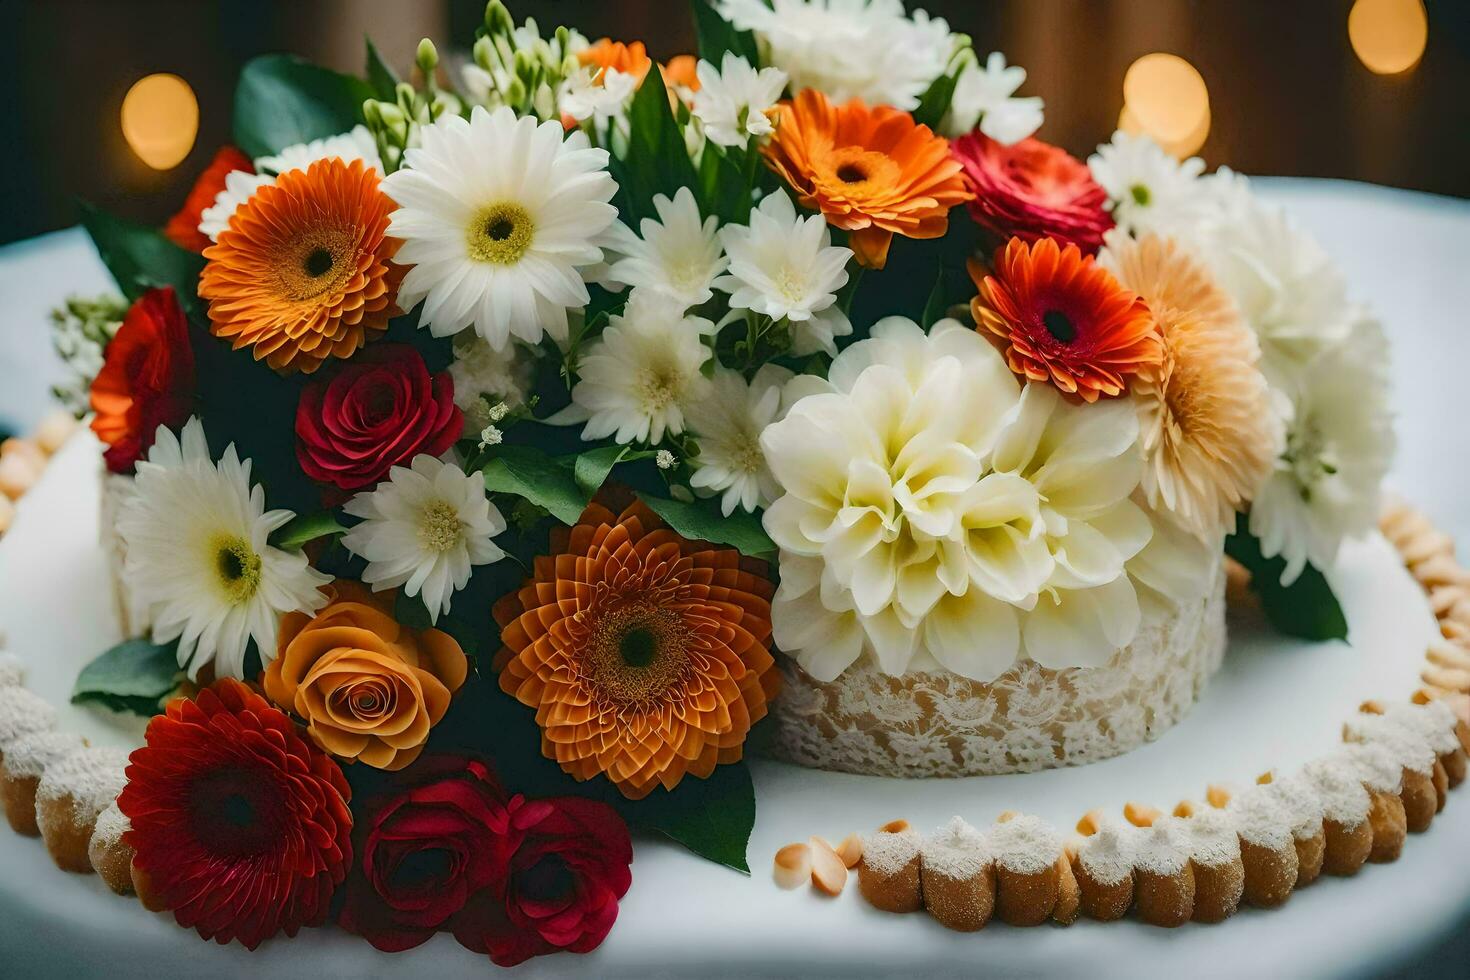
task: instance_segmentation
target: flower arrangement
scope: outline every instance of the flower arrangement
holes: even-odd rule
[[[385,950],[408,949],[442,930],[501,964],[600,944],[630,883],[630,825],[742,870],[755,806],[744,743],[779,692],[778,655],[825,681],[862,662],[896,675],[922,666],[986,682],[1024,659],[1049,667],[1096,667],[1133,640],[1148,609],[1194,600],[1222,549],[1247,565],[1273,622],[1304,637],[1343,636],[1346,624],[1322,576],[1343,537],[1371,530],[1390,452],[1382,335],[1315,244],[1234,174],[1174,160],[1146,138],[1120,132],[1085,162],[1037,139],[1042,101],[1014,95],[1026,73],[899,0],[695,0],[700,53],[657,65],[642,46],[520,24],[492,0],[467,60],[450,71],[426,39],[412,80],[400,80],[369,45],[366,81],[275,55],[248,64],[235,101],[235,132],[162,231],[86,211],[85,223],[131,305],[116,324],[86,334],[103,352],[89,399],[110,472],[131,478],[115,527],[149,636],[111,651],[84,672],[86,696],[156,716],[121,799],[143,898],[209,938],[249,945],[331,919]]]

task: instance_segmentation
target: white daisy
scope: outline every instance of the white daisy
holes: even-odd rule
[[[637,75],[615,69],[584,66],[566,79],[558,90],[557,103],[558,110],[579,122],[591,120],[597,125],[603,125],[626,110],[635,95],[639,82]]]
[[[403,586],[406,596],[420,595],[433,623],[449,610],[453,593],[468,584],[473,566],[497,562],[506,554],[491,540],[507,527],[498,509],[487,498],[482,473],[465,474],[458,466],[421,453],[413,459],[409,467],[394,466],[387,479],[372,491],[358,494],[344,506],[345,513],[364,519],[341,538],[345,548],[368,561],[363,580],[377,591]]]
[[[1377,525],[1380,485],[1391,463],[1395,442],[1388,405],[1388,346],[1380,325],[1361,311],[1356,311],[1350,338],[1315,360],[1293,393],[1285,450],[1274,472],[1251,505],[1250,526],[1266,557],[1280,555],[1287,559],[1281,582],[1291,584],[1308,563],[1323,571],[1332,568],[1342,539],[1364,535]]]
[[[978,127],[985,135],[998,142],[1009,145],[1025,139],[1035,133],[1043,121],[1043,100],[1038,97],[1015,97],[1014,93],[1026,80],[1026,70],[1018,66],[1007,66],[1003,53],[992,51],[983,67],[976,63],[968,64],[957,78],[950,108],[942,127],[949,135],[958,136],[971,132]]]
[[[224,189],[218,192],[212,204],[201,212],[198,230],[212,241],[217,241],[218,237],[228,226],[229,221],[239,207],[246,203],[257,190],[275,182],[275,176],[236,170],[226,174]]]
[[[761,43],[765,61],[787,73],[793,91],[816,87],[837,104],[857,97],[871,105],[890,105],[907,111],[916,108],[925,89],[944,72],[957,43],[946,22],[920,10],[908,17],[900,0],[742,0],[719,0],[718,11],[738,29],[752,31]]]
[[[496,405],[503,406],[500,416],[525,404],[531,387],[534,352],[520,345],[511,344],[498,351],[472,331],[465,331],[455,337],[453,343],[454,358],[449,367],[454,390],[454,402],[465,414],[465,434],[479,433],[495,419],[491,417]]]
[[[1191,238],[1210,215],[1215,199],[1203,193],[1197,181],[1204,169],[1204,162],[1196,156],[1179,162],[1148,136],[1117,131],[1110,142],[1100,146],[1087,162],[1093,177],[1108,195],[1108,206],[1118,227],[1125,232],[1136,235],[1151,233]]]
[[[420,324],[437,336],[451,335],[470,325],[496,349],[503,349],[513,336],[534,345],[546,334],[559,341],[567,337],[567,309],[584,307],[590,298],[579,269],[602,260],[597,240],[617,216],[610,200],[617,188],[607,171],[608,153],[590,147],[580,131],[565,137],[560,122],[537,123],[504,107],[492,111],[476,106],[468,120],[458,116],[445,117],[423,129],[423,146],[405,151],[405,167],[386,177],[383,190],[400,205],[390,218],[390,232],[404,241],[395,260],[411,266],[399,288],[398,304],[406,310],[423,301]]]
[[[347,132],[284,148],[277,154],[256,159],[254,163],[255,169],[278,175],[295,169],[305,169],[315,162],[335,157],[347,162],[362,160],[381,175],[383,168],[377,144],[370,131],[360,124]]]
[[[721,510],[727,517],[738,506],[749,512],[769,505],[781,492],[768,466],[760,444],[760,436],[767,426],[781,418],[784,390],[793,372],[772,363],[762,366],[748,385],[739,372],[718,366],[711,380],[711,395],[689,406],[687,421],[698,440],[699,454],[692,462],[696,470],[689,484],[695,489],[721,494]]]
[[[848,282],[847,263],[853,253],[849,248],[832,246],[829,228],[821,215],[800,216],[786,193],[779,190],[766,197],[751,214],[749,226],[728,225],[720,230],[720,238],[729,257],[730,271],[714,281],[714,287],[730,293],[730,306],[789,321],[793,330],[793,352],[802,356],[821,350],[836,355],[834,338],[852,333],[851,323],[836,302],[836,293]]]
[[[702,338],[714,335],[715,325],[706,319],[684,315],[682,309],[657,294],[633,291],[623,313],[612,317],[608,326],[580,359],[577,368],[579,379],[572,391],[572,405],[551,419],[557,424],[586,421],[582,439],[591,440],[613,436],[617,442],[659,443],[666,433],[679,434],[685,429],[685,413],[691,405],[710,395],[710,382],[700,371],[712,353]]]
[[[610,266],[610,277],[626,285],[659,293],[685,309],[708,301],[712,297],[711,284],[728,265],[717,234],[718,219],[713,216],[702,220],[696,200],[688,187],[680,187],[672,200],[661,194],[653,196],[653,204],[659,219],[646,218],[640,223],[641,238],[627,233],[617,247],[621,257]]]
[[[693,95],[692,113],[703,123],[707,137],[720,146],[743,146],[751,139],[768,135],[775,130],[768,113],[779,100],[788,80],[786,73],[777,68],[770,67],[757,70],[743,58],[727,51],[718,70],[711,63],[702,60],[695,66],[701,89]]]
[[[201,421],[192,417],[178,437],[160,425],[146,461],[139,462],[132,492],[120,509],[116,528],[125,545],[127,575],[139,604],[150,612],[153,639],[160,643],[178,640],[178,662],[193,678],[211,662],[216,676],[244,678],[247,644],[253,639],[263,663],[275,657],[278,617],[290,611],[314,612],[327,602],[319,587],[331,580],[310,567],[304,555],[269,546],[267,537],[295,516],[287,510],[265,511],[264,489],[250,482],[250,460],[241,461],[231,443],[217,464],[211,459]]]

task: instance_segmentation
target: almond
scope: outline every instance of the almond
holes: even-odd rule
[[[775,853],[773,875],[778,886],[788,889],[793,889],[807,882],[811,878],[812,860],[810,847],[802,842],[785,845]]]
[[[850,869],[856,865],[862,859],[863,851],[863,844],[861,836],[856,833],[851,833],[837,846],[836,851],[845,866]]]
[[[832,897],[840,894],[846,883],[849,869],[843,860],[827,841],[819,837],[810,838],[809,847],[811,866],[811,881],[818,890]]]

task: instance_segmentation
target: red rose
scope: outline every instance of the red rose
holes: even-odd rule
[[[396,952],[422,944],[461,911],[472,896],[486,889],[497,895],[504,888],[510,852],[518,839],[511,831],[504,793],[490,768],[481,761],[455,756],[431,756],[420,759],[396,779],[393,787],[362,808],[363,815],[354,836],[354,848],[362,858],[344,886],[346,899],[338,920],[345,929],[362,936],[381,951]]]
[[[213,204],[219,192],[225,188],[227,174],[234,171],[254,172],[250,159],[233,146],[226,144],[219,149],[210,163],[197,179],[180,210],[170,218],[163,229],[163,234],[180,247],[199,253],[212,243],[199,229],[202,212]]]
[[[119,330],[107,346],[103,366],[91,387],[90,402],[95,414],[91,426],[96,435],[109,446],[104,456],[111,472],[128,473],[152,445],[158,425],[175,428],[187,421],[193,409],[195,390],[195,364],[186,320],[172,288],[149,289],[130,307]]]
[[[458,439],[463,427],[462,413],[454,403],[452,379],[447,372],[431,375],[419,353],[411,345],[377,344],[366,349],[327,380],[313,382],[302,390],[296,417],[297,455],[301,468],[311,478],[349,492],[374,485],[386,476],[392,466],[406,463],[418,454],[441,455]]]
[[[476,952],[486,952],[497,966],[514,966],[533,956],[565,950],[586,954],[602,943],[617,917],[618,902],[631,885],[632,848],[627,828],[615,810],[605,804],[575,796],[536,801],[513,800],[510,805],[510,831],[521,840],[509,860],[509,874],[500,893],[487,890],[476,895],[452,926],[459,943]]]
[[[1029,244],[1048,236],[1062,244],[1075,243],[1084,254],[1095,254],[1102,245],[1104,233],[1115,224],[1105,207],[1107,193],[1095,181],[1086,165],[1061,149],[1031,137],[1008,147],[977,131],[953,141],[952,152],[961,163],[976,197],[968,206],[973,219],[1002,242],[1016,236]]]

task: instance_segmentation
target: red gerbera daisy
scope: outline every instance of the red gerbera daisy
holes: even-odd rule
[[[324,923],[332,895],[351,865],[351,815],[346,804],[351,792],[336,762],[302,738],[288,717],[238,681],[225,678],[193,699],[177,699],[147,726],[146,746],[133,752],[118,806],[132,823],[123,841],[136,850],[133,869],[140,896],[151,909],[172,911],[178,923],[222,944],[237,940],[251,950],[279,931],[293,937],[301,927]]]
[[[170,218],[163,229],[163,234],[176,244],[193,252],[201,252],[211,244],[211,240],[199,230],[202,213],[213,204],[217,196],[225,187],[227,175],[234,171],[254,172],[251,160],[231,144],[222,145],[205,170],[200,174],[179,211]]]
[[[1113,276],[1071,243],[1062,249],[1054,239],[1044,238],[1031,245],[1015,237],[995,259],[995,275],[986,275],[982,265],[972,261],[970,271],[980,291],[971,304],[977,328],[1005,354],[1011,369],[1029,381],[1050,382],[1065,393],[1093,403],[1101,396],[1118,396],[1126,390],[1128,377],[1161,362],[1162,344],[1155,321],[1140,297],[1120,286]]]

